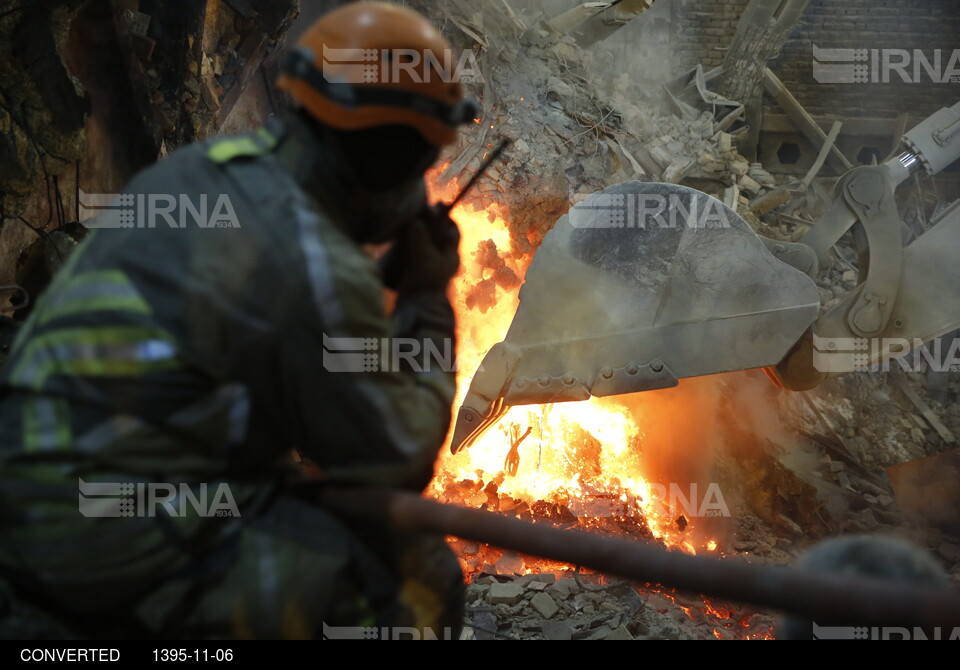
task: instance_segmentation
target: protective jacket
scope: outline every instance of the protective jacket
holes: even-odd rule
[[[244,600],[248,619],[262,623],[264,603],[288,599],[272,622],[283,622],[291,601],[297,624],[312,628],[339,596],[319,595],[349,562],[350,547],[332,529],[318,549],[315,534],[336,521],[297,508],[266,530],[263,509],[277,515],[272,499],[285,496],[292,449],[314,461],[327,480],[416,488],[424,486],[447,431],[454,392],[452,310],[443,291],[398,296],[392,317],[387,314],[377,265],[349,235],[351,206],[332,184],[326,188],[304,162],[305,125],[274,122],[248,135],[212,139],[183,148],[136,176],[119,200],[93,222],[94,229],[47,290],[19,334],[0,379],[0,570],[73,616],[135,609],[150,629],[161,630],[189,597],[192,610],[235,630],[236,601],[211,604],[209,574],[218,574],[223,593]],[[272,552],[277,572],[272,585],[235,566],[251,567]],[[303,569],[318,552],[326,557],[321,574],[305,577]],[[277,528],[288,526],[293,534],[279,539]]]

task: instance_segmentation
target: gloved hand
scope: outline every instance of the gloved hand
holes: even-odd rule
[[[408,223],[400,233],[394,243],[381,262],[382,279],[385,286],[402,294],[434,290],[445,290],[449,281],[458,272],[460,261],[458,250],[460,234],[456,224],[449,216],[449,212],[443,205],[434,205],[427,208],[422,215]]]

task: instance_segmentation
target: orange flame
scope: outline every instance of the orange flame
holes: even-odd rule
[[[446,444],[437,463],[437,473],[427,494],[442,500],[475,506],[492,502],[484,489],[494,482],[497,494],[532,506],[540,501],[568,508],[584,526],[613,521],[637,520],[651,536],[681,551],[695,555],[698,549],[716,550],[716,541],[696,536],[692,518],[679,522],[663,500],[651,495],[651,482],[641,449],[646,435],[642,415],[619,399],[591,399],[587,401],[515,407],[465,451],[453,456]],[[458,388],[453,418],[486,351],[504,339],[518,305],[519,284],[533,256],[519,256],[512,251],[509,212],[496,203],[482,208],[464,200],[451,212],[461,231],[461,271],[451,284],[451,298],[458,321]],[[445,165],[427,174],[432,199],[451,201],[459,187],[455,181],[441,187],[438,180]],[[513,440],[530,428],[530,434],[518,447],[519,461],[514,477],[509,475],[506,460]],[[478,567],[464,564],[471,571]]]

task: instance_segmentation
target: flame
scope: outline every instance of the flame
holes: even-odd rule
[[[556,515],[558,509],[571,511],[581,525],[602,527],[614,524],[632,529],[686,553],[696,554],[698,549],[716,550],[716,541],[697,537],[692,519],[678,517],[658,496],[651,495],[653,481],[642,454],[645,432],[642,413],[618,399],[591,399],[587,401],[514,407],[467,450],[455,456],[449,453],[448,443],[442,451],[428,495],[447,501],[498,509],[501,499],[532,508],[532,517]],[[481,207],[464,199],[450,214],[461,230],[461,271],[451,284],[451,301],[458,318],[458,389],[453,418],[484,355],[495,344],[504,339],[518,305],[519,286],[532,257],[516,254],[511,239],[509,212],[496,203]],[[445,165],[428,172],[428,184],[433,200],[451,201],[460,188],[455,179],[443,187],[439,183]],[[507,457],[512,444],[529,429],[529,433],[516,450],[519,457],[515,475],[511,475]],[[478,566],[464,564],[470,572]]]
[[[445,502],[490,509],[535,521],[547,520],[591,527],[599,531],[651,538],[676,551],[692,554],[702,551],[722,555],[716,532],[723,529],[707,519],[681,517],[662,500],[650,495],[652,486],[698,478],[709,459],[708,446],[714,428],[706,408],[718,408],[716,382],[685,379],[677,390],[548,405],[513,407],[468,449],[452,456],[447,443],[442,450],[427,494]],[[514,251],[529,248],[533,240],[513,240],[509,212],[499,204],[478,205],[466,198],[450,214],[460,227],[462,269],[452,283],[449,294],[457,316],[458,360],[458,390],[453,409],[453,422],[474,374],[488,350],[505,337],[517,309],[519,288],[532,256]],[[535,572],[573,573],[573,566],[448,537],[467,576],[493,564],[497,571],[520,574]],[[736,616],[728,605],[705,599],[679,604],[670,589],[650,584],[635,587],[642,593],[660,593],[672,601],[693,621],[708,621],[712,635],[723,640],[725,630],[733,636],[751,639],[772,639],[770,629],[749,624],[749,615]],[[432,200],[451,201],[460,189],[455,180],[441,187],[439,178],[446,164],[427,174]],[[512,445],[530,429],[515,451]],[[602,583],[603,575],[590,575]]]

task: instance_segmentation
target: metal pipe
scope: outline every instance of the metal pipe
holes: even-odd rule
[[[905,151],[898,156],[896,160],[910,174],[912,174],[921,168],[922,165],[919,156],[915,153],[911,151]]]
[[[739,559],[687,555],[647,543],[604,537],[580,530],[561,530],[542,523],[530,523],[487,512],[431,501],[409,493],[367,489],[340,490],[328,489],[321,494],[321,502],[341,516],[384,523],[403,531],[443,534],[485,543],[642,582],[656,583],[683,591],[732,600],[803,616],[822,625],[940,627],[949,630],[960,625],[960,594],[912,586],[846,574],[842,575],[775,566],[752,564]]]

